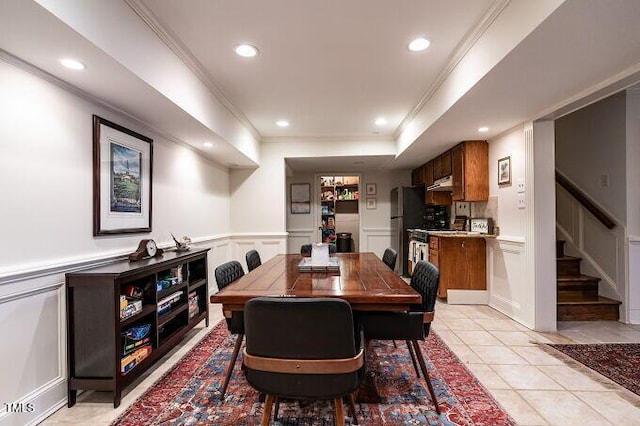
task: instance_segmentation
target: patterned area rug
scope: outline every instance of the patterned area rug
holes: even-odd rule
[[[514,425],[513,421],[436,334],[432,332],[428,340],[421,345],[442,411],[440,417],[436,414],[424,381],[416,378],[406,344],[399,342],[396,350],[390,342],[372,342],[372,350],[367,355],[367,369],[374,378],[382,402],[378,404],[356,403],[360,425]],[[162,425],[259,425],[263,404],[258,401],[258,393],[247,384],[240,368],[241,358],[237,363],[224,400],[220,402],[217,391],[221,383],[232,352],[235,336],[230,336],[225,324],[221,321],[199,344],[112,424],[121,426]],[[330,401],[301,402],[285,401],[280,404],[279,422],[275,424],[292,426],[333,424],[333,409]],[[350,416],[350,411],[345,404],[345,412]],[[346,424],[353,424],[349,418]]]
[[[640,396],[640,344],[550,344],[547,345],[563,353],[600,374],[610,379],[636,394]]]

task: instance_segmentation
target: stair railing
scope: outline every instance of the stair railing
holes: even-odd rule
[[[582,271],[588,275],[600,277],[599,294],[615,300],[624,300],[626,276],[625,271],[625,248],[626,228],[624,224],[598,206],[581,190],[572,182],[556,169],[556,207],[557,211],[556,220],[556,229],[558,237],[566,241],[567,246],[574,255],[583,258]]]
[[[583,192],[564,176],[556,169],[555,177],[557,183],[561,186],[577,201],[590,213],[604,225],[607,229],[613,229],[616,225],[615,221],[601,209]]]

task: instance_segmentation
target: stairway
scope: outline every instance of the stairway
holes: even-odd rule
[[[557,264],[557,321],[589,321],[606,320],[617,321],[619,317],[619,306],[621,302],[598,295],[599,278],[582,274],[580,264],[582,259],[565,255],[564,250],[565,241],[556,240]]]

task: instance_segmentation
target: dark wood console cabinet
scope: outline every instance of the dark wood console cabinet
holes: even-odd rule
[[[113,391],[114,408],[120,406],[122,389],[130,384],[179,342],[188,331],[204,319],[209,326],[208,309],[207,249],[195,249],[184,252],[166,252],[161,256],[136,262],[123,261],[66,274],[68,386],[68,406],[72,407],[76,402],[77,390]],[[125,374],[121,373],[121,361],[124,357],[121,333],[131,326],[150,325],[149,337],[150,353]],[[142,290],[142,310],[131,317],[120,320],[120,299],[131,285]],[[181,276],[182,280],[165,289],[157,291],[157,282],[168,273]],[[170,295],[175,295],[176,300],[169,309],[158,313],[158,302]]]

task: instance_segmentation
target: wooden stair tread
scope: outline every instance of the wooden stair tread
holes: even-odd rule
[[[558,275],[557,278],[558,283],[563,282],[583,282],[596,281],[600,281],[600,278],[583,274],[578,274],[580,275]]]
[[[557,301],[557,305],[620,305],[622,302],[601,296],[591,297],[587,297],[579,295],[573,295],[567,296],[559,297]]]
[[[557,261],[581,261],[582,259],[583,258],[571,256],[566,255],[562,256],[558,256],[557,258]]]

